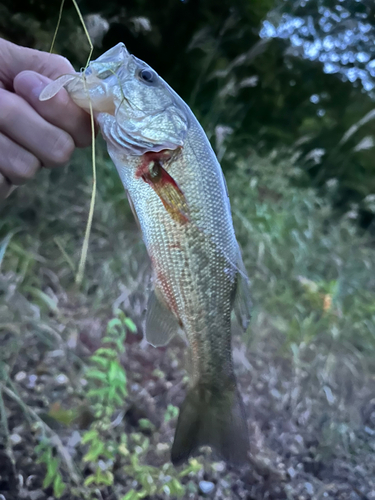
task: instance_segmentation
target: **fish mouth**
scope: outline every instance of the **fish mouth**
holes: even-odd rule
[[[111,73],[115,73],[119,68],[119,67],[124,65],[126,67],[129,60],[130,60],[131,56],[124,44],[121,42],[116,45],[107,51],[98,58],[90,63],[88,67],[84,72],[84,75],[88,77],[94,75],[101,79],[102,79],[107,75]]]
[[[115,114],[116,108],[111,90],[111,83],[115,77],[115,84],[118,85],[119,79],[119,71],[127,71],[128,66],[132,56],[128,51],[123,43],[118,43],[95,60],[90,62],[88,67],[75,75],[64,85],[69,94],[76,104],[88,111],[91,109],[95,112],[105,112],[111,114]]]

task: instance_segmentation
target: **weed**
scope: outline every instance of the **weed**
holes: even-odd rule
[[[342,414],[345,387],[362,382],[374,370],[375,330],[375,254],[370,237],[360,232],[349,216],[337,218],[327,202],[310,189],[298,189],[293,186],[293,177],[302,175],[296,164],[285,160],[279,163],[253,155],[246,159],[239,159],[227,177],[236,229],[252,284],[254,308],[252,321],[244,340],[254,354],[265,347],[290,361],[292,378],[296,389],[290,397],[295,407],[316,392],[315,400],[331,398]],[[73,291],[75,271],[78,266],[81,236],[85,228],[87,188],[84,180],[90,169],[89,154],[78,152],[72,165],[62,172],[42,172],[37,183],[21,188],[7,201],[0,224],[1,271],[0,278],[0,314],[1,356],[8,378],[2,381],[6,412],[2,411],[2,427],[6,426],[6,415],[11,407],[10,398],[18,407],[24,399],[23,421],[36,421],[38,415],[29,411],[31,403],[27,393],[14,378],[20,363],[35,370],[46,354],[57,346],[65,352],[67,341],[82,329],[79,322],[85,318],[90,321],[108,319],[108,305],[118,304],[120,294],[126,295],[128,312],[139,307],[133,318],[138,318],[147,284],[144,262],[146,255],[127,206],[121,184],[99,143],[98,150],[98,170],[102,179],[98,184],[98,197],[86,274],[81,292]],[[126,334],[135,327],[122,312],[109,319],[101,347],[71,372],[80,373],[74,388],[89,404],[95,421],[82,434],[74,459],[74,469],[64,461],[65,448],[54,444],[53,434],[46,431],[51,451],[37,447],[37,453],[48,467],[47,453],[60,461],[57,468],[66,487],[62,498],[97,498],[95,492],[109,489],[117,499],[160,495],[164,498],[183,496],[195,487],[202,465],[194,460],[181,471],[176,471],[169,462],[157,467],[154,454],[160,433],[148,419],[140,419],[138,432],[127,432],[123,418],[128,404],[128,375],[122,366],[121,356],[126,357],[125,344]],[[177,414],[177,408],[170,404],[161,416],[162,425],[168,428]],[[348,416],[343,414],[331,425],[338,430]],[[165,380],[164,372],[155,367],[152,373],[156,379]],[[76,426],[74,418],[69,416],[64,425]],[[88,384],[77,387],[81,376]],[[332,439],[340,447],[343,441]],[[71,478],[75,471],[78,481]],[[47,466],[47,478],[52,475]]]
[[[47,488],[52,485],[53,491],[53,495],[57,498],[61,497],[66,489],[60,470],[61,464],[61,460],[59,456],[56,456],[54,448],[52,445],[50,440],[43,438],[35,448],[35,452],[38,457],[36,462],[43,464],[46,468],[46,474],[43,481],[43,488]]]

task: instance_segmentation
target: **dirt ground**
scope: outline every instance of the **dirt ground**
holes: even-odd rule
[[[239,499],[314,499],[375,500],[375,380],[353,371],[340,370],[340,358],[331,384],[321,387],[317,373],[327,369],[327,355],[315,352],[312,356],[307,347],[298,364],[283,354],[274,339],[261,338],[247,346],[237,337],[234,341],[234,356],[240,388],[247,410],[251,444],[250,466],[242,470],[235,470],[205,453],[204,469],[196,476],[197,492],[187,494],[186,498]],[[87,308],[75,305],[74,298],[65,297],[63,313],[68,320],[66,329],[62,332],[63,346],[54,341],[47,346],[44,340],[28,331],[23,335],[22,346],[11,374],[25,403],[42,417],[54,401],[70,407],[77,405],[77,378],[81,361],[98,347],[105,324],[105,318],[92,318]],[[150,463],[157,466],[168,460],[176,419],[165,422],[163,418],[168,404],[179,406],[185,394],[184,345],[177,338],[166,348],[156,349],[146,344],[140,335],[128,335],[123,363],[128,376],[129,400],[126,404],[125,417],[118,430],[130,433],[137,430],[139,418],[148,418],[155,426],[149,448],[163,442],[161,455],[148,454]],[[33,425],[28,423],[20,407],[5,394],[9,429],[16,466],[14,470],[4,446],[0,447],[0,499],[13,500],[23,499],[38,500],[53,499],[51,488],[43,489],[44,467],[35,461]],[[76,426],[66,427],[59,426],[54,429],[73,458],[81,430]],[[114,480],[126,485],[126,476],[119,470]],[[115,498],[109,487],[103,497],[107,500]],[[3,333],[2,344],[9,340]]]

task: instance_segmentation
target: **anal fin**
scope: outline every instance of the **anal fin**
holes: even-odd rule
[[[154,290],[149,297],[147,308],[145,330],[145,337],[148,342],[155,347],[159,347],[168,344],[172,337],[178,332],[179,328],[178,321],[174,315],[157,295]]]

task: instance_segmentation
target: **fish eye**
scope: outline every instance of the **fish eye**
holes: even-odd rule
[[[141,71],[140,69],[139,75],[140,79],[147,83],[154,83],[156,80],[155,74],[150,70],[148,69],[142,69]]]

